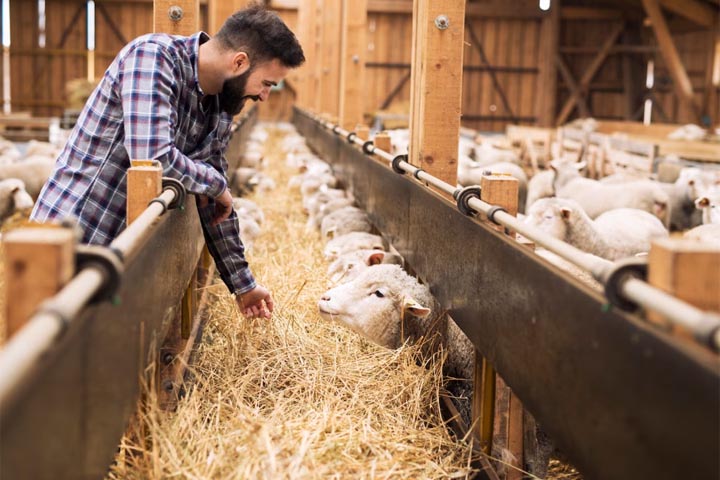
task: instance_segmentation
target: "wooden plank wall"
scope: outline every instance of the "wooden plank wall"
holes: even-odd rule
[[[26,0],[10,0],[11,20],[11,94],[13,111],[31,111],[34,116],[61,116],[66,105],[65,84],[70,80],[87,77],[87,60],[86,39],[87,17],[86,2],[82,0],[46,0],[46,47],[41,49],[38,42],[38,2]],[[122,39],[129,41],[140,35],[152,32],[152,2],[125,2],[118,0],[96,0],[96,77],[100,78],[115,56],[124,45]],[[207,5],[201,5],[201,25],[207,26]],[[102,8],[109,15],[102,15]]]
[[[598,39],[603,39],[619,20],[571,20],[564,19],[561,23],[560,43],[559,50],[577,81],[592,61],[599,46]],[[631,61],[635,62],[642,78],[635,79],[638,91],[639,99],[633,106],[635,110],[640,108],[644,96],[648,93],[645,84],[646,65],[649,59],[654,59],[655,67],[655,82],[653,93],[666,117],[661,116],[657,108],[653,109],[652,122],[673,123],[697,123],[697,120],[691,112],[680,103],[674,93],[670,72],[665,66],[661,53],[657,51],[643,54],[630,55]],[[614,52],[610,54],[591,83],[588,106],[595,117],[608,120],[628,120],[626,109],[626,99],[623,78],[622,54]],[[713,44],[709,30],[683,33],[673,33],[673,39],[692,83],[698,105],[703,105],[706,86],[706,77],[709,64],[708,59]],[[657,42],[651,29],[647,27],[641,27],[640,40],[646,46],[656,46]],[[569,96],[571,92],[561,77],[558,84],[558,104],[562,105]],[[720,112],[720,102],[714,106],[714,112]],[[576,110],[569,119],[577,118],[578,114]],[[634,120],[642,121],[642,115]]]
[[[508,111],[466,29],[465,66],[463,85],[463,126],[486,131],[503,131],[514,117],[521,124],[534,124],[538,118],[536,96],[541,90],[539,83],[540,18],[488,18],[474,17],[467,22],[482,45],[490,65],[501,70],[495,73],[507,99]],[[84,8],[84,0],[47,0],[47,48],[37,48],[37,1],[11,0],[12,47],[11,74],[13,111],[30,110],[36,116],[61,115],[65,104],[65,82],[86,76],[85,35],[85,10],[73,24],[78,8]],[[409,73],[412,34],[411,15],[388,8],[376,8],[368,14],[367,87],[365,98],[365,113],[372,115]],[[152,5],[150,1],[97,0],[96,76],[100,76],[126,41],[152,30]],[[597,50],[616,20],[599,17],[593,20],[564,17],[561,22],[559,48],[574,77],[579,79],[592,61]],[[592,81],[588,101],[590,109],[597,118],[611,120],[627,119],[630,110],[623,83],[623,55],[613,52]],[[646,58],[655,57],[656,85],[654,93],[667,119],[656,113],[652,120],[670,123],[685,123],[695,121],[675,98],[661,55],[657,53],[631,56],[643,79],[636,79],[639,98],[634,106],[637,112],[645,94],[644,77]],[[673,35],[694,87],[699,104],[703,105],[707,81],[708,57],[713,44],[708,30]],[[276,10],[293,31],[297,31],[297,10],[293,2],[276,2]],[[402,85],[390,106],[391,110],[407,112],[409,108],[410,80]],[[570,93],[565,81],[559,76],[557,101],[558,111]],[[640,26],[640,40],[646,44],[656,44],[651,29]],[[207,3],[201,1],[201,24],[207,29]],[[283,104],[293,97],[292,90],[275,95],[284,95]],[[293,87],[292,72],[288,84]],[[720,113],[720,103],[713,108]],[[578,117],[575,110],[569,119]]]

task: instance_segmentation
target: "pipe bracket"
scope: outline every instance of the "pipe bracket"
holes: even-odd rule
[[[121,259],[113,249],[97,245],[86,245],[82,244],[76,246],[76,271],[80,271],[86,268],[97,268],[102,274],[103,282],[98,290],[88,303],[92,304],[112,299],[119,288],[124,269],[123,264]]]
[[[624,311],[633,312],[639,309],[639,305],[631,300],[624,296],[621,290],[623,282],[629,278],[637,278],[646,282],[648,270],[647,260],[638,258],[629,258],[617,262],[611,268],[604,286],[604,292],[610,304]]]
[[[473,198],[480,199],[481,191],[481,187],[477,185],[470,185],[472,186],[467,186],[456,192],[453,195],[456,201],[457,207],[460,212],[467,216],[472,216],[477,213],[474,209],[469,206],[469,200]]]
[[[369,141],[364,142],[362,146],[362,149],[364,153],[368,155],[372,155],[374,152],[374,142],[371,140],[367,140]]]
[[[408,155],[402,154],[404,155],[398,155],[394,157],[391,164],[392,168],[393,171],[399,174],[403,175],[406,173],[400,166],[400,162],[407,162],[408,158]]]
[[[183,184],[178,180],[173,178],[167,177],[162,177],[162,185],[163,191],[169,189],[175,191],[175,197],[173,201],[168,205],[167,204],[167,209],[172,210],[177,208],[181,208],[184,206],[187,193],[185,188]]]

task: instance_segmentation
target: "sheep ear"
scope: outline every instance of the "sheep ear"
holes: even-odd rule
[[[703,208],[709,206],[710,202],[709,198],[705,196],[703,196],[695,200],[696,207],[699,208]]]
[[[575,168],[579,171],[583,169],[587,166],[587,162],[585,161],[579,161],[574,164]]]
[[[424,318],[428,316],[431,312],[430,308],[425,307],[420,304],[414,299],[412,297],[406,296],[403,300],[403,314],[407,312],[416,317],[420,318]]]
[[[11,190],[11,194],[13,194],[13,195],[20,191],[20,187],[18,186],[16,187]]]
[[[561,215],[561,217],[565,220],[569,219],[572,212],[572,209],[566,207],[562,207],[560,211]]]
[[[382,263],[384,259],[385,253],[384,251],[375,251],[371,253],[366,257],[366,264],[369,266],[377,265]]]

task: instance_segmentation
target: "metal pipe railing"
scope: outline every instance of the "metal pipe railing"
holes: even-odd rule
[[[9,408],[22,385],[44,354],[49,351],[78,315],[90,302],[103,286],[106,280],[105,273],[101,267],[91,264],[79,271],[57,294],[41,304],[38,310],[29,320],[0,350],[0,418],[5,414],[5,410]],[[165,189],[156,201],[151,202],[139,217],[130,225],[110,244],[110,248],[119,253],[125,259],[134,256],[150,234],[152,225],[166,210],[166,205],[170,205],[175,199],[177,194],[173,189]]]
[[[628,276],[618,283],[617,289],[623,297],[646,309],[653,309],[669,321],[690,331],[696,339],[716,351],[720,351],[720,314],[713,312],[707,312],[674,297],[639,279]],[[492,213],[492,221],[518,233],[591,274],[601,284],[606,285],[617,264],[578,249],[527,224],[502,210],[498,210]],[[364,150],[387,161],[422,181],[439,189],[455,197],[461,189],[448,184],[404,160],[397,161],[391,153],[380,150],[373,145]],[[338,135],[345,137],[352,143],[362,146],[366,142],[350,132],[306,112],[302,113]],[[472,196],[468,201],[469,206],[487,216],[496,207]]]
[[[167,207],[175,200],[176,192],[171,189],[166,189],[157,198],[158,202],[152,202],[148,206],[122,233],[111,242],[110,248],[120,252],[124,259],[129,259],[137,253],[142,245],[150,235],[150,228],[155,221],[164,213]]]

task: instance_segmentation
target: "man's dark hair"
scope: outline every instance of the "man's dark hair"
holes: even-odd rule
[[[253,4],[248,7],[235,13],[227,19],[215,37],[225,48],[237,51],[245,51],[249,56],[253,66],[275,59],[279,60],[282,65],[289,68],[295,68],[301,65],[305,60],[302,48],[295,36],[276,13],[270,11],[260,4]]]

